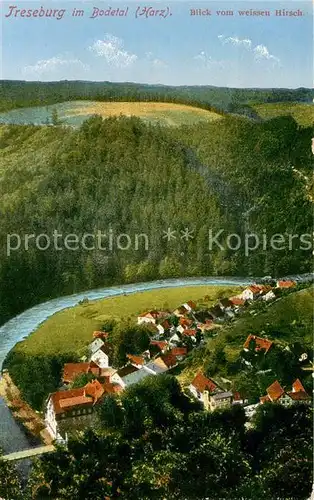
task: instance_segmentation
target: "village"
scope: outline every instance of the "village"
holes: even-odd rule
[[[110,334],[104,331],[96,331],[92,334],[93,339],[88,348],[88,354],[80,363],[64,363],[61,389],[49,395],[45,409],[45,426],[52,439],[61,442],[66,442],[68,436],[71,432],[92,426],[95,419],[95,408],[107,395],[118,395],[130,386],[139,382],[145,378],[173,371],[186,357],[193,350],[202,346],[210,335],[215,336],[225,322],[234,321],[248,305],[262,301],[266,303],[278,300],[278,291],[293,289],[297,284],[293,281],[276,281],[275,286],[264,284],[254,284],[249,286],[236,296],[222,298],[213,306],[207,310],[199,309],[193,301],[187,301],[173,311],[161,310],[152,310],[141,313],[137,318],[137,324],[146,326],[150,332],[150,346],[146,351],[135,354],[127,354],[127,361],[124,366],[117,368],[110,367],[110,350],[108,342]],[[194,375],[185,391],[191,397],[200,402],[207,411],[239,405],[243,406],[248,420],[253,416],[258,406],[267,402],[275,402],[287,406],[299,401],[308,402],[310,398],[299,379],[294,380],[290,389],[283,388],[277,379],[267,388],[267,395],[261,394],[258,402],[251,405],[244,395],[235,390],[231,390],[199,371]],[[253,335],[248,332],[248,336],[243,346],[243,351],[263,352],[265,357],[273,345],[273,341],[266,338]],[[89,381],[82,387],[72,387],[77,378],[86,375]]]

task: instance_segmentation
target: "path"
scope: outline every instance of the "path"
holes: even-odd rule
[[[51,452],[55,449],[53,445],[48,445],[46,446],[42,446],[34,448],[24,450],[8,454],[1,457],[2,460],[13,461],[21,460],[26,458],[30,458],[36,456],[41,455],[45,453]]]

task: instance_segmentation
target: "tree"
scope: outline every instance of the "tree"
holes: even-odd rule
[[[124,420],[124,411],[121,404],[117,398],[113,395],[107,395],[100,404],[97,405],[96,409],[101,428],[102,427],[117,430],[121,430]]]
[[[51,113],[51,121],[52,125],[56,126],[60,124],[60,122],[58,112],[56,108],[53,108],[52,112]]]
[[[10,462],[2,460],[0,455],[0,497],[6,500],[23,500],[24,496],[23,495],[20,479],[17,471],[14,465]]]

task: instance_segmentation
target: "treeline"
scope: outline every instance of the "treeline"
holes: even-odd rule
[[[110,100],[119,101],[150,101],[173,102],[192,105],[206,109],[243,114],[256,118],[258,117],[249,104],[269,102],[312,102],[313,90],[304,88],[296,89],[242,89],[207,86],[173,86],[140,84],[127,82],[123,83],[75,81],[43,82],[34,82],[2,80],[0,87],[0,111],[6,111],[14,108],[46,105],[75,100],[94,100],[105,101]]]
[[[246,255],[243,241],[247,232],[255,232],[262,237],[265,231],[269,237],[276,233],[299,235],[312,232],[312,208],[303,179],[294,174],[292,165],[308,175],[312,167],[311,151],[303,146],[310,142],[311,130],[298,127],[293,119],[283,117],[259,124],[242,119],[227,117],[217,122],[172,130],[146,124],[138,118],[110,118],[92,117],[77,130],[61,127],[1,126],[0,193],[0,249],[0,317],[1,321],[34,304],[53,297],[122,282],[148,281],[159,278],[208,275],[275,276],[306,272],[312,270],[311,249],[300,249],[297,237],[292,248],[281,250],[260,246]],[[225,243],[228,234],[238,234],[242,243],[238,249]],[[74,249],[65,246],[65,236],[74,234],[80,242]],[[218,244],[209,245],[209,230],[213,236],[222,231]],[[99,231],[106,235],[98,246],[93,238]],[[61,235],[56,245],[53,235],[55,231]],[[167,237],[168,228],[175,233]],[[39,244],[34,243],[40,234]]]
[[[98,428],[69,439],[67,449],[57,448],[56,452],[45,455],[35,463],[26,488],[19,488],[13,470],[0,460],[0,495],[17,500],[70,499],[76,498],[80,500],[109,498],[120,499],[158,500],[162,498],[194,500],[206,499],[213,500],[259,499],[272,500],[279,498],[302,500],[309,498],[312,486],[312,411],[306,405],[298,404],[289,408],[269,403],[259,407],[249,429],[245,428],[246,420],[243,408],[239,406],[212,412],[203,412],[199,405],[184,394],[175,378],[168,375],[162,375],[148,378],[124,391],[120,398],[108,396],[98,408]]]

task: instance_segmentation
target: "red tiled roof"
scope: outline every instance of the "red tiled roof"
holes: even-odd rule
[[[266,402],[271,402],[271,400],[267,394],[266,396],[264,396],[260,397],[260,403],[262,404]]]
[[[131,362],[132,363],[139,365],[144,365],[144,358],[140,356],[137,355],[127,354],[127,357]]]
[[[159,315],[158,311],[157,310],[153,310],[151,311],[147,311],[140,314],[139,317],[149,317],[155,319],[157,319]]]
[[[193,320],[192,320],[188,318],[181,317],[179,321],[179,324],[183,326],[186,326],[187,327],[192,325],[193,324]]]
[[[258,350],[264,349],[265,351],[265,353],[267,353],[273,344],[273,342],[267,339],[258,337],[253,335],[249,335],[245,342],[243,346],[243,348],[248,348],[251,341],[251,340],[255,340],[256,348],[255,346],[255,351],[260,351]]]
[[[277,380],[267,388],[267,393],[269,397],[272,401],[276,401],[283,395],[285,391],[284,390],[278,381]]]
[[[192,301],[191,300],[185,303],[192,309],[195,310],[196,308],[196,304]]]
[[[103,387],[98,380],[93,380],[93,381],[86,384],[84,388],[85,392],[85,396],[90,396],[94,399],[94,403],[96,403],[98,399],[102,396],[104,392],[104,388]]]
[[[245,300],[244,300],[240,298],[235,296],[236,297],[232,297],[229,299],[232,304],[238,306],[243,306],[245,304]]]
[[[281,288],[289,288],[294,287],[296,286],[296,282],[288,280],[286,281],[279,281],[277,282],[277,286]]]
[[[187,354],[187,348],[185,347],[175,347],[171,349],[171,354],[175,356],[183,356]]]
[[[169,369],[177,364],[177,360],[175,356],[173,354],[169,353],[161,356],[160,357],[164,363]]]
[[[296,379],[294,383],[292,384],[292,388],[293,392],[306,392],[304,387],[299,379]]]
[[[254,284],[252,285],[251,285],[247,288],[250,290],[255,294],[261,293],[261,292],[265,291],[266,287],[264,285]]]
[[[234,401],[239,401],[243,399],[240,393],[241,392],[236,391],[233,393],[233,397]]]
[[[74,406],[81,405],[86,405],[93,406],[93,398],[89,396],[85,396],[85,389],[83,388],[74,389],[65,391],[58,391],[50,395],[53,405],[55,413],[58,414],[62,413],[68,409],[70,409]]]
[[[93,337],[96,338],[103,338],[107,339],[109,335],[109,333],[102,331],[94,331],[93,333]]]
[[[164,329],[167,330],[171,328],[171,325],[168,320],[165,320],[159,324],[161,324],[161,327],[162,325]]]
[[[77,376],[86,373],[92,373],[96,376],[99,376],[99,368],[95,363],[91,362],[88,362],[84,363],[68,363],[64,364],[63,373],[63,381],[66,383],[70,383],[74,381]]]
[[[105,394],[115,394],[120,392],[124,389],[118,384],[114,383],[107,383],[103,385],[104,393]]]
[[[303,400],[308,400],[309,398],[308,394],[304,391],[302,391],[292,392],[294,391],[286,393],[290,396],[291,399],[300,401]]]
[[[156,346],[161,350],[163,350],[167,347],[168,343],[167,341],[161,341],[153,340],[149,343],[152,345]]]
[[[210,391],[208,392],[213,392],[214,390],[218,388],[218,386],[210,379],[206,377],[201,373],[198,373],[191,383],[194,387],[202,393],[206,390]]]

